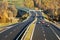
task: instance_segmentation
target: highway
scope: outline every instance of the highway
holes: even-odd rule
[[[22,35],[27,28],[30,23],[35,20],[36,17],[37,19],[37,20],[35,28],[32,36],[32,40],[60,40],[60,30],[57,29],[56,26],[55,26],[52,24],[44,20],[43,15],[42,17],[42,12],[40,11],[31,11],[29,12],[31,16],[28,18],[29,19],[21,23],[20,22],[16,24],[11,25],[8,27],[9,29],[4,31],[1,33],[0,34],[0,40],[16,40],[16,38],[20,35]],[[36,15],[37,13],[37,17]],[[10,29],[10,27],[11,27],[11,28]]]
[[[30,23],[35,20],[35,18],[36,14],[32,11],[30,12],[31,16],[28,18],[29,19],[21,23],[19,21],[19,23],[8,26],[9,29],[6,30],[0,33],[0,40],[17,40],[15,39],[19,36],[17,35],[22,35]]]
[[[37,15],[37,20],[35,28],[32,36],[32,40],[60,40],[60,30],[57,29],[55,25],[54,27],[54,25],[50,23],[45,21],[43,17],[41,20],[42,13],[39,11],[34,11],[36,12],[38,16]]]

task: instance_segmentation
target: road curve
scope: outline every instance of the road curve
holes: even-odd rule
[[[15,40],[19,33],[20,34],[26,27],[27,29],[27,25],[29,25],[35,18],[36,14],[33,12],[31,12],[31,15],[29,19],[22,23],[19,23],[12,25],[11,24],[12,28],[10,28],[7,30],[1,33],[0,34],[0,40]],[[33,15],[33,13],[34,13],[34,14]],[[11,26],[9,26],[9,27],[10,27]]]

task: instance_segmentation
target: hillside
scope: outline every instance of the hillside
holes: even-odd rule
[[[51,16],[55,17],[52,19],[56,20],[60,20],[60,1],[58,0],[42,0],[41,3],[42,7],[41,5],[41,9],[42,9],[46,12],[44,13],[48,13],[48,16],[53,17]]]
[[[33,4],[33,7],[32,8],[34,7],[34,8],[36,7],[43,10],[46,15],[47,14],[50,18],[52,18],[53,20],[60,21],[60,0],[30,0],[28,1],[26,0],[26,2],[29,2],[30,4],[26,3],[27,6],[30,6],[31,3],[31,1],[33,1],[33,3],[32,4]],[[30,1],[30,2],[29,1]],[[32,5],[31,5],[32,6]]]
[[[26,7],[32,9],[36,7],[38,8],[44,10],[44,13],[46,13],[47,15],[51,17],[55,17],[53,19],[60,20],[59,18],[60,18],[60,1],[59,0],[8,0],[8,4],[7,5],[9,4],[11,6],[13,5],[14,7],[10,7],[10,9],[7,10],[9,11],[10,13],[12,13],[11,11],[9,11],[11,9],[13,8],[14,10],[16,10],[15,5],[16,7]],[[16,14],[14,14],[16,16]],[[0,18],[2,18],[0,17]],[[1,0],[0,0],[1,1]],[[1,3],[0,3],[1,4]],[[13,13],[14,13],[14,12]],[[15,12],[16,13],[16,12]]]
[[[13,22],[14,19],[16,19],[17,11],[16,7],[13,5],[9,5],[7,1],[0,1],[0,23],[2,23]]]
[[[24,20],[30,15],[26,13],[25,11],[22,10],[18,10],[16,7],[17,7],[17,3],[20,8],[21,5],[20,5],[20,3],[18,4],[18,2],[22,1],[22,0],[19,1],[16,1],[14,0],[14,1],[10,0],[10,1],[7,1],[7,0],[0,0],[0,26],[3,26],[3,27],[8,25],[10,25],[15,23],[21,22]],[[10,2],[12,2],[10,3]],[[15,3],[13,4],[13,3]],[[21,14],[23,14],[21,15]],[[14,1],[15,1],[15,2]]]
[[[9,4],[13,4],[17,7],[23,7],[24,5],[24,0],[8,0]]]

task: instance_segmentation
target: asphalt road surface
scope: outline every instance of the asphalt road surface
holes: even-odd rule
[[[9,29],[1,33],[0,34],[0,40],[14,40],[15,38],[16,36],[17,38],[17,34],[22,32],[26,27],[27,29],[27,25],[29,25],[33,20],[34,22],[35,17],[37,17],[37,20],[35,28],[33,33],[32,40],[60,40],[60,30],[57,29],[56,26],[53,25],[45,21],[43,17],[41,12],[39,11],[30,11],[31,16],[30,17],[29,19],[24,22],[15,24],[8,27]],[[39,16],[36,16],[36,12],[37,14]],[[43,21],[42,22],[42,20],[43,20]],[[47,26],[48,25],[50,26]],[[10,27],[12,28],[9,28]]]
[[[0,33],[0,40],[15,40],[16,36],[17,38],[18,33],[22,33],[22,32],[27,26],[28,25],[33,21],[34,21],[36,15],[32,10],[30,13],[31,15],[29,19],[24,22],[15,24],[8,27],[9,29],[4,31]],[[10,29],[10,27],[11,27],[11,28]]]
[[[54,25],[47,22],[42,18],[41,20],[42,13],[39,11],[35,11],[38,13],[36,14],[40,16],[38,17],[37,15],[37,20],[35,28],[33,33],[32,40],[60,40],[60,30],[57,29],[55,25],[54,27]],[[43,21],[42,22],[42,20],[43,20]]]

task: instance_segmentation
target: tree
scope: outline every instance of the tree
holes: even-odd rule
[[[29,8],[34,8],[34,5],[33,0],[24,0],[24,5]]]
[[[0,4],[0,21],[3,23],[10,22],[6,20],[9,20],[9,18],[13,18],[14,17],[15,18],[17,14],[17,10],[15,6],[13,5],[9,5],[7,1],[3,0]]]

